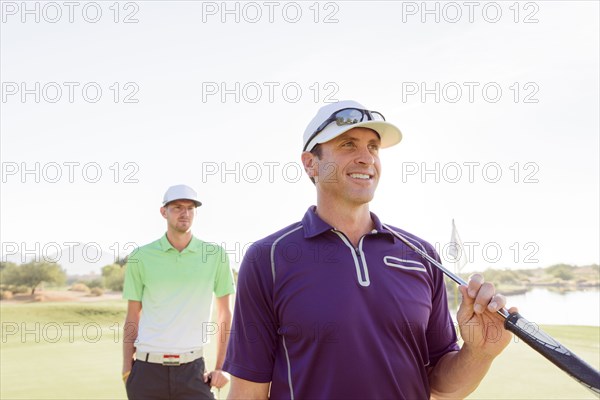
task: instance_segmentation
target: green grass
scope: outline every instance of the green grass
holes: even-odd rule
[[[513,336],[513,340],[507,348],[494,362],[490,370],[475,392],[470,395],[467,399],[600,399],[598,395],[592,393],[548,361],[542,356],[517,338]],[[541,326],[540,328],[549,334],[585,361],[597,369],[600,369],[600,327],[582,326]],[[449,307],[455,314],[458,304],[454,304],[454,299],[449,299]]]
[[[467,398],[472,399],[599,399],[598,395],[595,395],[548,361],[522,341],[515,337],[512,342],[507,348],[495,361],[490,370],[476,391]],[[566,326],[542,326],[541,328],[596,369],[600,368],[600,327]]]
[[[0,399],[127,399],[121,378],[122,354],[122,328],[126,307],[126,301],[116,300],[90,303],[40,303],[12,304],[0,303],[0,319],[2,330],[0,345]],[[215,350],[212,345],[205,352],[207,368],[215,367]],[[219,395],[224,399],[229,390],[223,389]]]
[[[121,301],[94,303],[39,303],[0,305],[2,328],[0,368],[0,398],[6,399],[126,399],[124,388],[120,383],[121,356],[120,331],[125,311],[125,302]]]
[[[0,399],[126,399],[125,390],[120,378],[121,366],[121,330],[126,305],[125,301],[107,301],[94,303],[44,303],[12,304],[0,303],[0,320],[2,324],[2,338],[0,344]],[[468,399],[599,399],[522,342],[514,340],[504,353],[498,358],[480,386]],[[600,368],[600,327],[547,326],[543,329],[596,368]],[[214,346],[209,346],[206,350],[207,369],[214,367],[215,353]],[[227,387],[220,392],[220,398],[226,398]],[[22,337],[22,328],[26,328],[29,333]],[[75,324],[70,333],[67,323]],[[11,334],[11,329],[18,329],[17,334]],[[56,331],[57,326],[63,328],[60,332]]]

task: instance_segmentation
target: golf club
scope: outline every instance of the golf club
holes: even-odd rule
[[[510,331],[547,359],[594,393],[600,394],[600,373],[587,363],[550,336],[544,332],[535,324],[530,323],[518,313],[510,313],[503,308],[497,311],[505,319],[504,327]],[[468,285],[466,281],[446,268],[439,262],[428,254],[424,249],[420,249],[407,238],[385,225],[382,226],[388,230],[396,237],[443,272],[447,276],[460,285]]]

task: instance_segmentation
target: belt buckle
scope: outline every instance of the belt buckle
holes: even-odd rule
[[[164,354],[163,356],[162,365],[167,366],[179,366],[180,364],[180,355],[176,354]]]

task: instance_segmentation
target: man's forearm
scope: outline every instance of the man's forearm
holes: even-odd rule
[[[244,400],[267,400],[269,397],[270,383],[259,383],[245,380],[231,375],[231,387],[227,399],[230,400],[235,400],[239,399]]]
[[[429,374],[429,378],[431,390],[431,396],[433,399],[458,398],[463,399],[475,390],[489,369],[494,358],[488,355],[476,355],[468,349],[468,346],[464,346],[460,351],[447,353],[438,362],[435,367]]]
[[[133,355],[135,354],[135,350],[134,343],[132,342],[128,342],[124,340],[123,345],[123,373],[131,369],[132,364],[133,360]]]
[[[232,315],[230,304],[230,295],[221,296],[216,298],[216,316],[218,327],[220,333],[218,336],[215,370],[221,370],[224,364],[231,327]]]
[[[138,326],[137,322],[133,321],[126,321],[123,333],[123,373],[130,370],[132,365],[133,360],[133,356],[136,350],[135,347],[135,342],[137,338],[138,330]]]
[[[222,369],[226,354],[228,341],[229,341],[231,326],[231,311],[225,311],[220,313],[218,317],[218,326],[221,331],[219,337],[217,345],[217,349],[215,369],[219,370]]]
[[[128,304],[128,310],[126,316],[123,332],[123,374],[131,369],[134,355],[136,350],[135,347],[135,343],[137,339],[141,308],[141,302],[129,301]]]

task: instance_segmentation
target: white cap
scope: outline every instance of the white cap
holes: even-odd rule
[[[381,148],[390,147],[400,142],[402,138],[402,134],[396,126],[390,123],[383,121],[371,121],[367,120],[355,124],[338,126],[335,122],[330,124],[307,143],[311,137],[321,124],[337,111],[347,108],[354,108],[367,110],[364,106],[355,101],[347,100],[325,105],[319,109],[316,116],[311,120],[306,129],[303,136],[303,149],[310,151],[318,144],[327,142],[351,129],[359,127],[363,127],[371,129],[377,132],[381,140]]]
[[[203,204],[198,200],[197,192],[192,188],[186,185],[176,185],[168,188],[164,195],[163,202],[163,206],[172,201],[177,200],[189,200],[193,201],[196,205],[197,208]]]

